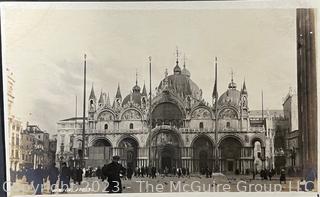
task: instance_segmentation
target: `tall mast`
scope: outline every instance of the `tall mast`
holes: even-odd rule
[[[84,87],[83,91],[84,89],[83,96],[83,122],[82,129],[83,127],[82,134],[82,154],[80,159],[81,161],[80,165],[83,169],[85,166],[84,160],[85,152],[85,115],[86,109],[85,111],[86,107],[86,54],[84,54]]]

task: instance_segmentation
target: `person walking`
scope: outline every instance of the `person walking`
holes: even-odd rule
[[[69,167],[66,166],[68,165],[64,162],[63,164],[62,162],[62,166],[60,174],[60,181],[59,188],[63,190],[63,191],[61,192],[66,193],[68,188],[70,188],[70,179],[72,175],[72,173]]]
[[[43,166],[39,164],[38,166],[39,167],[35,169],[33,175],[33,187],[35,191],[35,195],[40,195],[42,194],[42,190],[44,175],[42,167]]]
[[[78,165],[75,170],[75,183],[78,183],[78,185],[81,185],[81,183],[83,179],[82,174],[83,176],[83,171],[82,170]]]
[[[105,171],[103,172],[105,177],[107,177],[108,185],[109,186],[105,189],[110,193],[122,193],[122,186],[121,181],[120,174],[125,174],[126,170],[122,165],[118,163],[118,162],[120,158],[119,156],[113,156],[112,161],[111,163],[107,165]]]
[[[54,193],[54,192],[56,188],[56,184],[58,179],[59,173],[59,171],[54,162],[51,167],[50,167],[48,172],[50,185],[50,192],[51,194]]]
[[[285,185],[286,183],[286,178],[285,169],[282,168],[280,174],[280,185],[283,181]]]

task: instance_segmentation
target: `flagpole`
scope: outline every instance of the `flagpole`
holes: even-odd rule
[[[151,56],[148,57],[149,61],[149,118],[150,122],[148,123],[150,123],[149,128],[149,134],[151,134],[152,128],[152,119],[151,104],[152,104],[151,100],[152,96],[151,98],[152,91],[150,90],[152,90],[151,77]],[[149,148],[149,165],[150,167],[151,152],[150,145]]]
[[[81,164],[80,164],[83,169],[85,166],[84,158],[85,154],[85,117],[86,101],[86,54],[84,54],[84,87],[83,91],[84,89],[83,96],[83,122],[82,129],[83,127],[82,134],[82,149],[81,160]]]

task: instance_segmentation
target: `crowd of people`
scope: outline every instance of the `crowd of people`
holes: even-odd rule
[[[49,168],[43,168],[43,165],[38,165],[36,169],[30,168],[23,169],[15,173],[11,170],[11,180],[12,184],[17,179],[21,179],[24,177],[28,184],[33,186],[36,195],[42,194],[43,184],[49,180],[51,194],[52,193],[56,193],[58,190],[63,193],[67,192],[70,187],[71,182],[80,185],[83,180],[83,177],[96,177],[103,182],[108,181],[106,192],[113,193],[121,193],[123,188],[122,189],[121,179],[127,179],[131,181],[132,177],[141,178],[145,177],[154,179],[158,176],[167,177],[165,176],[185,177],[190,177],[190,173],[189,168],[170,168],[166,167],[163,169],[158,169],[155,167],[138,167],[134,168],[129,165],[126,169],[119,163],[119,156],[114,156],[111,163],[106,164],[102,167],[98,167],[94,170],[91,166],[87,169],[82,169],[78,166],[74,168],[72,167],[68,167],[66,163],[62,163],[59,170],[53,163]],[[272,180],[272,177],[276,175],[276,171],[273,169],[263,169],[259,172],[253,171],[253,178],[254,180],[259,173],[261,180]],[[213,170],[207,167],[200,169],[200,174],[206,176],[206,178],[212,178]],[[285,169],[281,169],[280,174],[280,183],[286,183],[286,173]],[[314,180],[316,176],[315,172],[311,171],[306,179],[307,180]]]

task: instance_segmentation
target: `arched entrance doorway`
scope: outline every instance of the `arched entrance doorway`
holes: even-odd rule
[[[221,141],[219,146],[220,160],[220,168],[222,172],[227,173],[235,173],[236,171],[241,172],[241,166],[240,162],[241,154],[241,150],[242,146],[239,140],[235,138],[231,137],[227,137]]]
[[[151,139],[150,152],[150,164],[158,169],[163,173],[166,168],[171,173],[173,168],[181,167],[181,163],[180,144],[179,137],[177,133],[173,131],[167,130],[161,130],[155,134]]]
[[[105,138],[99,138],[94,140],[91,147],[89,147],[88,155],[88,159],[86,163],[86,166],[94,167],[103,166],[103,165],[108,163],[111,161],[112,151],[112,146],[109,140]]]
[[[205,170],[204,169],[208,168],[212,169],[213,167],[213,144],[209,137],[205,136],[200,136],[194,141],[192,146],[193,150],[193,171],[196,172],[202,172]]]
[[[118,146],[119,150],[120,161],[125,167],[134,169],[137,165],[138,149],[139,146],[137,140],[131,137],[125,137],[120,141]]]

